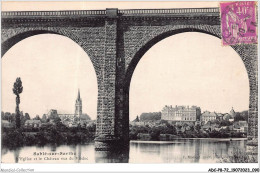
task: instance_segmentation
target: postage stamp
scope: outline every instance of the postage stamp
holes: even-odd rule
[[[221,17],[221,21],[222,41],[223,45],[247,44],[253,44],[257,43],[257,29],[256,16],[255,1],[243,1],[241,2],[224,2],[220,3]]]

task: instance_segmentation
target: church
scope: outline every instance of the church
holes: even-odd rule
[[[75,112],[74,116],[79,117],[80,118],[82,114],[82,101],[80,97],[80,92],[78,89],[78,94],[75,105]]]
[[[80,123],[90,120],[90,118],[87,114],[83,114],[82,111],[82,100],[80,96],[80,92],[78,89],[78,94],[75,103],[75,110],[74,114],[58,114],[57,110],[51,109],[47,115],[48,119],[49,118],[56,116],[59,116],[61,120],[61,122],[67,126],[71,127],[72,126],[76,126]]]

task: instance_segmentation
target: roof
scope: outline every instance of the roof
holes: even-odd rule
[[[81,101],[80,94],[80,90],[78,88],[78,92],[77,101]]]
[[[0,121],[4,124],[9,124],[11,123],[6,120],[5,120]]]
[[[226,113],[225,113],[223,117],[224,119],[228,119],[226,118],[231,119],[233,118],[230,114]]]
[[[235,110],[234,112],[233,106],[230,112],[230,115],[234,116],[235,114]]]
[[[217,113],[217,116],[220,117],[225,116],[221,113]]]
[[[240,126],[241,125],[246,126],[247,124],[247,122],[245,121],[240,121],[238,122]]]
[[[204,111],[206,112],[202,113],[202,116],[206,116],[215,117],[218,115],[214,112]]]
[[[167,105],[166,104],[164,108],[163,106],[163,110],[177,111],[182,110],[186,111],[191,110],[201,109],[199,108],[201,107],[193,106],[195,105],[191,106],[176,106],[178,105],[174,106],[170,105],[169,106]]]

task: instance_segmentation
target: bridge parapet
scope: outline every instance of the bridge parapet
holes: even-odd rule
[[[14,17],[22,17],[39,16],[83,16],[87,15],[92,16],[101,16],[106,15],[106,10],[78,10],[76,11],[5,11],[1,13],[3,18]]]
[[[183,9],[177,8],[173,8],[171,9],[132,9],[118,10],[118,14],[122,15],[123,16],[131,16],[136,15],[134,16],[145,15],[150,15],[148,16],[154,15],[158,16],[159,15],[165,16],[166,15],[186,15],[190,14],[207,15],[207,16],[214,15],[219,15],[219,8],[181,8]],[[38,17],[36,16],[42,17],[46,17],[51,16],[55,17],[60,16],[106,16],[109,9],[105,10],[78,10],[58,11],[5,11],[0,14],[2,14],[2,18],[25,17]]]
[[[123,16],[134,15],[169,15],[192,14],[202,14],[206,15],[215,14],[219,14],[219,8],[174,8],[170,9],[133,9],[119,10],[119,13],[123,15]]]

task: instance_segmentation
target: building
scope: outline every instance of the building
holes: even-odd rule
[[[80,117],[82,114],[82,101],[80,97],[80,92],[78,89],[78,96],[76,100],[75,107],[75,116]]]
[[[28,127],[41,127],[42,124],[40,120],[28,120],[25,122],[25,126]]]
[[[233,125],[233,130],[237,132],[239,132],[246,133],[248,128],[248,123],[245,121],[237,121],[239,122],[235,122]]]
[[[224,120],[223,119],[223,116],[225,116],[221,113],[217,113],[217,118],[216,119],[220,121]]]
[[[215,121],[217,118],[217,114],[214,112],[213,112],[206,111],[202,113],[201,117],[201,121],[205,123],[207,123],[209,121]]]
[[[218,125],[214,123],[211,123],[209,120],[208,122],[204,124],[201,128],[204,130],[202,131],[208,131],[208,132],[218,129]]]
[[[80,92],[78,89],[78,94],[75,103],[75,110],[74,114],[64,113],[60,113],[58,114],[57,110],[51,109],[53,110],[50,110],[48,114],[47,113],[48,118],[58,116],[61,120],[61,122],[65,125],[69,127],[74,127],[78,125],[79,124],[83,124],[79,121],[89,121],[90,119],[89,115],[84,113],[82,113],[82,100],[80,96]]]
[[[51,109],[47,114],[47,118],[52,119],[58,116],[58,114],[57,110],[53,109]]]
[[[231,113],[225,113],[223,117],[223,120],[230,121],[230,122],[234,122],[234,119],[236,114],[233,108],[233,106],[230,112]]]
[[[1,120],[2,127],[10,128],[13,127],[13,124],[6,120]]]
[[[230,112],[231,117],[234,118],[236,113],[235,112],[233,108],[233,106]]]
[[[184,107],[186,106],[178,106],[176,105],[175,107],[169,106],[166,105],[162,110],[162,114],[161,118],[162,120],[179,121],[195,121],[199,119],[201,112],[201,111],[200,107],[194,106],[188,107],[190,106]]]

